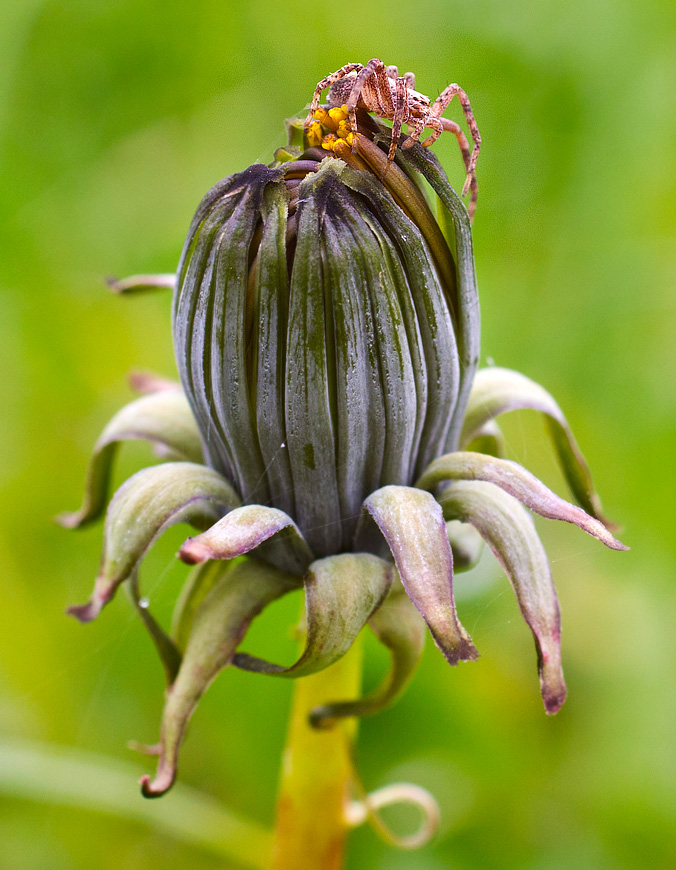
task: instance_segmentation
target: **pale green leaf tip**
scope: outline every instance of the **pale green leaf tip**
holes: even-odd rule
[[[93,621],[100,613],[103,608],[111,599],[115,588],[113,584],[107,582],[105,585],[101,584],[101,579],[97,577],[97,582],[96,587],[89,601],[81,605],[74,605],[67,608],[66,613],[72,616],[80,622],[84,624]]]
[[[176,285],[176,276],[173,274],[146,274],[144,275],[134,275],[124,279],[119,279],[114,276],[110,276],[106,278],[106,283],[108,287],[112,292],[120,295],[124,295],[156,290],[173,290]]]
[[[128,382],[131,389],[135,392],[141,395],[147,395],[167,391],[183,391],[180,383],[149,371],[135,369],[130,372],[128,376]]]
[[[54,522],[63,528],[71,530],[82,528],[89,520],[94,518],[88,515],[88,511],[80,508],[79,510],[70,512],[63,512],[54,517]]]

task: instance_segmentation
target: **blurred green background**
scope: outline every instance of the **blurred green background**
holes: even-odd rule
[[[569,699],[559,716],[548,720],[540,703],[533,645],[505,579],[491,560],[459,581],[460,614],[483,656],[477,663],[450,670],[430,643],[412,688],[394,710],[362,724],[358,763],[367,789],[405,778],[431,788],[443,806],[443,828],[437,842],[418,853],[395,853],[364,828],[351,838],[348,867],[375,870],[560,870],[676,867],[676,657],[674,559],[676,252],[676,7],[672,0],[571,2],[421,0],[417,3],[345,1],[332,5],[132,0],[5,0],[0,6],[0,276],[1,406],[0,747],[69,746],[151,769],[124,746],[128,738],[155,741],[162,701],[162,674],[144,631],[122,596],[91,626],[64,617],[65,605],[86,599],[98,562],[101,528],[70,534],[51,524],[53,514],[78,505],[88,453],[104,422],[131,396],[124,378],[134,365],[173,375],[168,293],[120,300],[104,290],[104,275],[174,270],[191,214],[203,194],[218,178],[270,157],[283,140],[283,120],[306,104],[318,79],[349,61],[378,57],[416,72],[419,90],[434,96],[453,80],[469,92],[482,135],[475,245],[483,314],[483,358],[524,372],[550,389],[565,410],[591,465],[608,513],[622,525],[630,554],[613,553],[571,527],[540,523],[561,599]],[[36,800],[64,775],[36,763],[25,789],[0,765],[0,867],[14,870],[223,868],[236,865],[147,823]],[[233,671],[221,675],[196,714],[182,756],[181,781],[270,826],[291,685]],[[167,615],[184,573],[172,558],[184,531],[174,529],[147,563],[143,583],[158,615]],[[507,425],[513,455],[563,493],[540,421],[524,414]],[[289,629],[300,603],[293,597],[272,609],[257,625],[250,645],[278,657],[290,655]],[[463,180],[455,139],[443,136],[435,148],[453,181]],[[126,447],[116,475],[118,482],[150,459],[146,448]],[[376,681],[386,661],[371,643],[366,680]],[[132,775],[120,801],[132,808],[141,800]],[[84,776],[83,790],[101,788]]]

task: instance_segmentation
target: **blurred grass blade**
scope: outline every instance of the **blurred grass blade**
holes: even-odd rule
[[[588,515],[584,510],[561,499],[518,463],[477,453],[457,452],[440,457],[431,463],[415,485],[433,491],[440,483],[450,480],[480,480],[492,483],[504,490],[534,512],[546,518],[571,522],[612,549],[623,550],[629,549],[616,539],[600,521]]]
[[[167,695],[162,719],[160,756],[156,778],[142,777],[142,790],[145,797],[159,797],[173,785],[176,776],[179,750],[187,724],[201,698],[213,680],[223,668],[230,664],[236,649],[254,617],[270,602],[297,587],[297,578],[251,560],[242,560],[229,569],[223,562],[221,576],[197,608],[179,672]]]
[[[106,517],[102,563],[90,601],[86,604],[69,608],[67,612],[84,622],[92,620],[112,597],[117,587],[135,571],[156,538],[174,524],[185,522],[203,530],[214,523],[225,513],[239,505],[239,499],[228,482],[210,468],[192,463],[179,462],[150,467],[137,473],[120,488],[110,503]]]
[[[143,823],[186,845],[203,849],[242,868],[253,870],[268,870],[271,847],[271,835],[255,822],[240,817],[209,796],[182,785],[177,786],[170,800],[150,803],[139,798],[133,784],[142,772],[137,766],[78,749],[19,739],[3,739],[0,743],[0,795],[91,812],[99,812],[136,823]]]
[[[522,409],[531,409],[543,413],[564,475],[575,498],[585,511],[611,529],[617,527],[604,517],[599,496],[595,490],[589,468],[563,413],[554,399],[544,388],[521,373],[500,367],[489,367],[476,372],[461,436],[461,446],[465,446],[477,436],[485,423],[506,412]]]
[[[397,583],[385,601],[369,620],[369,625],[382,644],[388,648],[393,664],[383,684],[371,693],[355,701],[339,701],[325,704],[314,709],[310,716],[311,723],[317,727],[327,727],[337,718],[353,716],[359,717],[373,715],[391,706],[403,693],[414,675],[422,655],[426,634],[426,625],[401,585]]]
[[[386,596],[392,582],[392,569],[388,563],[368,553],[334,555],[312,562],[305,579],[307,637],[305,649],[297,662],[289,667],[280,666],[244,653],[237,653],[233,663],[242,669],[276,676],[296,678],[316,673],[327,668],[345,654]]]
[[[185,396],[177,385],[178,389],[168,389],[138,398],[124,407],[112,418],[96,442],[87,472],[83,505],[77,512],[61,514],[56,521],[66,528],[79,528],[97,519],[105,508],[115,454],[121,442],[131,440],[145,440],[162,449],[170,458],[197,463],[203,463],[201,440],[197,426]]]
[[[478,655],[470,638],[458,620],[452,589],[453,575],[452,554],[441,509],[431,494],[412,487],[386,486],[371,494],[364,502],[364,511],[370,515],[382,533],[392,553],[404,588],[428,625],[436,644],[450,664],[455,665],[460,661],[473,660]],[[368,525],[363,521],[360,532],[368,535]]]
[[[481,481],[463,481],[448,485],[439,496],[446,520],[458,519],[473,524],[488,544],[503,567],[514,589],[523,617],[531,629],[537,648],[542,697],[548,714],[557,713],[566,698],[566,689],[561,666],[560,636],[560,618],[557,596],[552,580],[547,555],[535,529],[531,516],[516,499],[495,485]]]

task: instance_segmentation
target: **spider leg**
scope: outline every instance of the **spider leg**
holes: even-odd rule
[[[381,177],[382,179],[393,161],[401,132],[402,124],[407,116],[408,101],[407,96],[407,91],[404,77],[397,77],[396,80],[392,130],[390,146],[386,165]]]
[[[426,126],[426,121],[424,117],[411,125],[409,120],[409,127],[413,125],[413,129],[406,141],[402,144],[402,148],[405,150],[409,149],[416,142],[418,142]]]
[[[452,101],[453,97],[457,96],[462,106],[465,117],[472,136],[474,145],[467,170],[467,175],[463,191],[463,197],[470,188],[481,144],[481,138],[477,124],[473,114],[468,96],[460,86],[454,83],[450,85],[438,96],[431,109],[431,114],[438,119]]]
[[[363,70],[363,65],[359,63],[348,63],[319,82],[315,89],[310,110],[304,124],[305,128],[311,123],[313,113],[320,105],[322,91],[330,86],[337,81],[354,71],[359,71]]]
[[[441,117],[439,120],[444,131],[452,132],[455,136],[462,154],[463,159],[466,169],[469,169],[471,157],[468,141],[464,132],[460,126],[456,122]]]
[[[382,117],[392,117],[394,107],[393,107],[390,83],[385,66],[381,60],[373,58],[359,71],[346,103],[351,127],[353,131],[357,132],[356,109],[361,97],[364,106],[369,112],[373,112]],[[355,135],[352,147],[354,152],[357,146],[357,138]],[[372,84],[368,81],[371,77],[376,81]],[[366,97],[361,95],[366,89]]]
[[[405,72],[404,77],[406,88],[415,89],[415,74],[411,72]],[[398,68],[395,64],[387,67],[387,74],[389,78],[395,80],[399,77]]]
[[[422,143],[422,147],[427,148],[437,140],[443,131],[452,132],[455,136],[461,151],[471,194],[468,210],[471,222],[472,221],[476,207],[478,189],[475,171],[471,168],[471,156],[468,141],[462,128],[454,121],[444,118],[439,118],[428,116],[427,120],[421,119],[408,139],[403,143],[402,148],[407,149],[411,147],[414,141],[417,141],[426,127],[433,131],[427,139]]]
[[[452,132],[456,137],[463,159],[466,171],[470,180],[469,187],[471,194],[468,210],[470,219],[472,221],[476,207],[478,188],[475,170],[473,168],[470,172],[471,160],[471,156],[468,141],[462,128],[454,121],[444,118],[440,118],[439,120],[444,131]],[[424,142],[423,147],[427,146],[429,142]]]
[[[432,132],[422,144],[422,147],[427,148],[431,146],[440,136],[444,129],[442,120],[436,118],[428,117],[424,123],[423,130],[425,126],[433,130]]]
[[[414,143],[418,141],[424,129],[424,122],[417,121],[413,124],[410,120],[408,123],[409,129],[409,135],[408,137],[401,146],[403,150],[408,150]]]

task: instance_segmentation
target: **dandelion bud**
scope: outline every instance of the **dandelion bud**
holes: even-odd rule
[[[265,504],[292,515],[316,557],[351,551],[362,503],[370,493],[388,484],[409,486],[433,458],[454,448],[462,412],[461,381],[471,379],[471,370],[461,364],[457,333],[459,281],[473,285],[473,273],[459,278],[455,259],[415,180],[411,160],[402,156],[383,182],[379,181],[381,150],[361,134],[359,157],[347,162],[314,152],[272,168],[258,164],[217,184],[201,202],[186,240],[174,302],[174,338],[181,379],[201,432],[206,461],[232,482],[245,504]],[[454,194],[441,174],[438,181]]]

